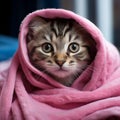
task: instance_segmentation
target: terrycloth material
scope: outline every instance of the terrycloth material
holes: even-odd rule
[[[0,100],[0,120],[105,120],[108,118],[110,120],[114,118],[115,120],[120,119],[120,57],[118,52],[116,48],[112,44],[105,40],[102,34],[98,28],[88,20],[70,11],[65,10],[61,9],[45,9],[41,10],[38,10],[26,16],[22,23],[20,28],[19,39],[19,46],[18,50],[12,60],[12,62],[8,70],[8,75],[4,77],[4,82],[1,93]],[[27,26],[31,19],[33,19],[36,15],[48,18],[53,18],[57,17],[62,18],[71,18],[75,20],[87,30],[91,34],[95,41],[96,45],[97,53],[94,60],[91,64],[79,77],[73,84],[71,87],[67,87],[55,81],[41,71],[38,70],[33,66],[31,64],[28,57],[26,45],[26,35],[28,30]],[[4,72],[1,72],[1,77]]]

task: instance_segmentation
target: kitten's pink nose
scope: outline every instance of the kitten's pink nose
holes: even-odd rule
[[[54,57],[55,62],[61,67],[62,67],[62,65],[66,62],[67,56],[66,54],[61,53],[57,53]]]
[[[61,67],[65,62],[65,60],[56,60],[55,62]]]

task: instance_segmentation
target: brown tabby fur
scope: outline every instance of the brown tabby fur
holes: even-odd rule
[[[96,51],[95,47],[95,43],[90,34],[88,34],[86,30],[78,24],[78,23],[71,19],[63,19],[61,18],[47,19],[37,16],[29,23],[28,28],[27,42],[28,52],[29,57],[30,61],[37,69],[41,70],[52,77],[55,80],[66,86],[71,86],[72,84],[75,80],[86,68],[93,60],[95,56]]]

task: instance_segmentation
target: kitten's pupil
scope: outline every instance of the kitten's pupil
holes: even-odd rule
[[[49,43],[44,43],[42,46],[42,50],[47,53],[54,51],[53,50],[53,48],[51,44]]]
[[[76,43],[71,43],[69,46],[69,51],[75,53],[76,51],[77,53],[79,49],[79,45]]]

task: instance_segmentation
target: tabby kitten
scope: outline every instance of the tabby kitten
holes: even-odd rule
[[[29,58],[31,62],[37,69],[41,70],[50,76],[55,80],[66,86],[71,86],[74,81],[84,70],[91,62],[94,58],[94,54],[90,54],[93,52],[92,49],[95,44],[92,38],[78,23],[71,19],[60,19],[62,18],[48,19],[42,18],[37,16],[29,23],[28,28],[27,43]]]

